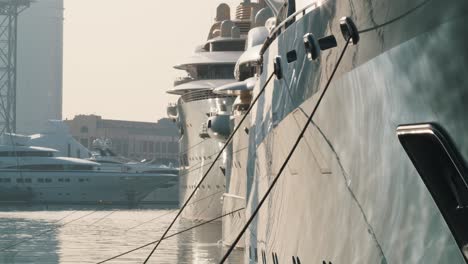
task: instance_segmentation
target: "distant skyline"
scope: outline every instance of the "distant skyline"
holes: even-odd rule
[[[63,118],[71,119],[77,114],[94,114],[103,116],[103,118],[154,122],[166,116],[166,107],[168,103],[177,101],[177,97],[166,94],[166,91],[172,87],[173,79],[180,74],[171,67],[191,54],[196,46],[204,42],[214,18],[217,5],[224,2],[235,8],[242,0],[167,1],[139,0],[137,6],[133,0],[65,0],[64,45]]]

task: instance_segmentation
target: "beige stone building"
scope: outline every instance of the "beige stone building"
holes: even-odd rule
[[[178,164],[178,131],[176,125],[170,120],[165,118],[160,120],[156,123],[113,120],[108,120],[96,115],[79,115],[70,120],[64,120],[70,128],[70,132],[76,140],[89,149],[92,149],[92,144],[94,140],[99,138],[111,140],[114,152],[120,155],[131,159],[138,160],[146,159],[165,164],[173,163],[174,165]]]

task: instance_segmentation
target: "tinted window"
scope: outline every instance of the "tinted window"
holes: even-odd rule
[[[198,66],[197,71],[197,79],[203,80],[204,79],[233,79],[234,77],[234,64],[227,64],[223,65],[202,65]]]

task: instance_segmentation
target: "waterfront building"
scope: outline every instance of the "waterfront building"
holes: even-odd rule
[[[76,140],[89,149],[92,149],[92,144],[95,139],[111,139],[112,147],[116,154],[135,160],[141,160],[145,159],[166,164],[170,163],[174,164],[178,164],[178,134],[177,127],[170,119],[164,118],[155,123],[149,122],[142,122],[115,120],[104,119],[100,116],[96,115],[79,115],[70,120],[65,120],[69,127],[72,135]]]

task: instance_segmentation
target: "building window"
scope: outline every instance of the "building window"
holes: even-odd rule
[[[80,132],[83,133],[88,133],[89,131],[88,127],[87,126],[83,126],[80,128]]]

